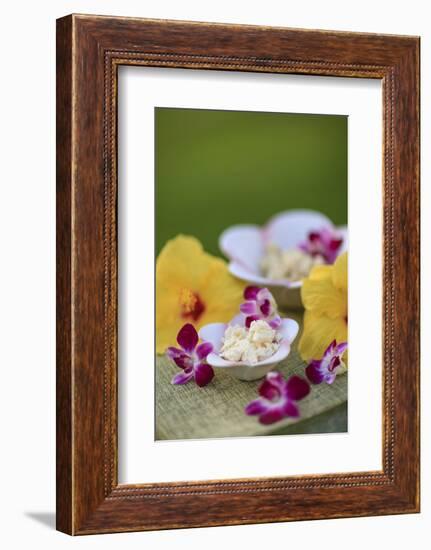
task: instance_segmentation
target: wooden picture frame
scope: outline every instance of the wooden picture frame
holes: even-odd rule
[[[419,512],[419,38],[415,37],[108,17],[72,15],[57,20],[57,529],[69,534],[82,534],[284,521]],[[116,224],[117,173],[117,69],[119,65],[171,67],[381,79],[383,86],[383,192],[384,196],[383,337],[383,469],[378,471],[252,479],[134,485],[119,485],[117,474],[117,257]]]

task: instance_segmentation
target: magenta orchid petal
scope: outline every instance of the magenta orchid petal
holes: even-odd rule
[[[298,376],[294,375],[287,380],[278,372],[270,372],[259,387],[258,390],[261,397],[249,403],[245,408],[245,413],[251,415],[259,415],[259,422],[263,424],[271,424],[279,421],[287,417],[296,418],[300,416],[300,412],[296,402],[304,398],[309,393],[310,388],[307,382]]]
[[[187,369],[177,374],[172,378],[171,383],[171,384],[178,385],[182,385],[188,383],[193,377],[193,368],[189,369]]]
[[[306,368],[305,370],[308,380],[314,384],[320,384],[324,379],[324,375],[320,370],[320,361],[312,361]]]
[[[300,416],[300,412],[298,406],[292,401],[287,401],[284,406],[283,409],[284,415],[290,417],[294,418],[298,418]]]
[[[334,238],[329,241],[329,247],[332,253],[333,252],[338,252],[338,251],[341,246],[343,242],[343,239],[341,238]]]
[[[298,248],[314,257],[319,256],[323,258],[326,263],[332,264],[340,253],[344,239],[343,235],[327,225],[318,230],[313,230],[308,233],[307,239],[298,243]]]
[[[255,301],[247,301],[240,305],[240,310],[243,314],[248,315],[255,315],[259,312],[258,311],[257,305]]]
[[[328,346],[324,352],[323,357],[323,359],[329,359],[333,354],[337,346],[336,340],[334,339]]]
[[[180,346],[186,351],[190,353],[194,351],[199,339],[198,334],[196,330],[192,324],[186,323],[180,330],[177,336],[177,341]]]
[[[328,368],[329,372],[331,372],[331,373],[341,364],[341,360],[339,356],[337,355],[335,355],[335,356],[331,358]]]
[[[337,375],[339,372],[339,368],[342,364],[342,356],[347,348],[347,342],[343,342],[337,345],[337,343],[334,339],[328,346],[323,354],[323,356],[321,360],[314,359],[310,362],[305,371],[308,379],[314,384],[319,384],[324,381],[328,384],[332,384],[335,380]]]
[[[184,369],[185,368],[192,366],[193,363],[191,357],[186,353],[184,351],[174,347],[169,347],[166,351],[167,357],[173,361],[179,367]]]
[[[183,372],[177,374],[172,378],[171,383],[177,385],[187,384],[193,378],[198,386],[204,386],[211,382],[214,376],[214,372],[211,366],[206,363],[206,359],[213,351],[214,347],[213,343],[209,341],[205,341],[198,345],[199,337],[193,325],[188,323],[181,328],[177,336],[177,340],[182,348],[169,347],[166,351],[166,356],[179,367],[183,369]],[[209,334],[213,336],[215,340],[222,339],[223,331],[218,329],[226,326],[218,327],[219,324],[212,324],[215,330],[209,330]]]
[[[336,347],[337,354],[341,356],[346,350],[348,346],[348,344],[347,342],[343,342],[339,344]]]
[[[336,377],[336,374],[327,374],[325,377],[325,382],[330,385],[331,384],[335,381]]]
[[[282,323],[282,320],[280,316],[277,315],[271,319],[268,323],[270,326],[272,328],[276,330],[279,329]]]
[[[244,410],[247,415],[259,415],[268,410],[268,406],[265,401],[259,398],[253,401],[252,401],[246,406]]]
[[[254,301],[257,300],[257,296],[261,290],[261,287],[255,286],[249,286],[245,288],[244,293],[243,295],[246,300],[250,300]]]
[[[205,386],[210,383],[214,376],[214,372],[212,367],[206,363],[200,363],[195,366],[194,374],[195,380],[197,385],[201,387]]]
[[[266,378],[259,387],[258,391],[261,396],[270,401],[277,398],[281,397],[281,392],[282,388],[280,384],[275,383],[267,378]]]
[[[272,307],[270,302],[269,299],[264,299],[260,306],[260,310],[264,317],[268,317],[270,315]]]
[[[260,288],[256,298],[256,300],[262,302],[266,300],[270,300],[269,301],[273,300],[273,297],[271,292],[265,287],[261,288]]]
[[[290,377],[286,384],[285,388],[287,397],[291,400],[297,401],[302,399],[308,395],[310,391],[310,387],[308,383],[302,378],[295,375]]]
[[[209,342],[204,342],[200,344],[199,344],[196,349],[196,354],[199,360],[205,359],[209,353],[213,352],[213,345]]]
[[[260,320],[260,316],[256,315],[252,315],[247,317],[246,316],[245,322],[245,326],[248,328],[250,328],[252,322],[255,321]]]
[[[274,386],[279,389],[280,393],[282,392],[283,387],[285,383],[285,380],[282,374],[276,371],[268,373],[265,380],[267,381]]]
[[[166,354],[169,358],[173,360],[175,357],[180,356],[185,354],[185,352],[181,349],[171,346],[166,349]]]
[[[178,357],[180,356],[175,357],[173,360],[177,366],[183,369],[185,369],[189,368],[193,366],[193,361],[191,357],[190,358],[187,354],[183,354],[185,355]]]
[[[259,416],[259,422],[265,425],[272,424],[281,420],[287,415],[284,412],[284,406],[275,406],[271,408],[264,412]]]
[[[240,310],[246,317],[245,325],[249,328],[253,321],[264,320],[269,323],[271,327],[276,329],[280,326],[281,320],[278,315],[275,304],[275,301],[271,293],[267,288],[263,288],[256,286],[245,288],[244,296],[247,301],[240,306]]]

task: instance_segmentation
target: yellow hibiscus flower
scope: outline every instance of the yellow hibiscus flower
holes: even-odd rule
[[[347,291],[348,277],[347,252],[338,257],[333,265],[320,265],[313,268],[308,277],[303,282],[301,295],[305,310],[304,319],[303,333],[299,343],[299,352],[305,361],[321,358],[329,344],[335,339],[338,343],[347,341],[348,329],[348,295]]]
[[[173,239],[167,242],[159,254],[156,264],[156,352],[160,354],[165,352],[167,347],[175,345],[177,333],[185,323],[192,323],[197,330],[204,325],[214,322],[227,322],[237,314],[243,297],[243,290],[245,285],[231,275],[227,268],[226,262],[205,252],[200,242],[195,237],[179,235]]]

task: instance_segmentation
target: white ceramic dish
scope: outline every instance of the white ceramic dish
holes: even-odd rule
[[[238,278],[252,284],[268,288],[274,296],[279,307],[287,309],[292,308],[296,309],[302,307],[300,292],[302,281],[290,281],[286,279],[276,280],[262,276],[260,270],[260,263],[268,243],[274,243],[283,250],[297,248],[300,243],[306,240],[310,232],[328,227],[338,232],[344,240],[338,254],[347,250],[348,242],[347,227],[335,227],[329,219],[320,212],[309,210],[289,210],[276,215],[263,227],[255,225],[239,225],[231,226],[222,233],[219,240],[219,247],[229,260],[229,271]]]
[[[213,346],[213,351],[207,356],[206,360],[213,368],[220,369],[224,369],[230,374],[238,379],[247,381],[256,380],[262,378],[280,362],[286,358],[290,353],[291,345],[297,335],[299,328],[298,323],[291,319],[284,318],[279,329],[282,335],[282,339],[279,348],[275,354],[268,358],[255,364],[250,364],[243,362],[234,362],[223,359],[219,354],[222,344],[223,337],[228,324],[224,323],[213,323],[206,325],[200,329],[199,333],[200,339],[210,342]],[[236,324],[236,317],[231,323]]]

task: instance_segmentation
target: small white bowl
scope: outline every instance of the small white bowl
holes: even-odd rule
[[[282,338],[279,349],[270,357],[257,363],[253,364],[242,362],[234,362],[223,359],[219,354],[222,345],[222,341],[225,331],[229,324],[224,323],[213,323],[206,325],[200,329],[199,335],[202,340],[210,342],[213,346],[213,351],[206,358],[207,362],[214,368],[226,369],[231,375],[241,380],[250,381],[262,378],[280,362],[286,358],[290,353],[291,345],[297,335],[299,328],[298,323],[292,319],[284,318],[278,331],[282,333]],[[230,324],[240,324],[237,316]]]
[[[236,225],[228,228],[220,235],[219,244],[221,250],[229,260],[229,271],[235,276],[251,284],[268,288],[281,308],[302,308],[301,294],[302,281],[292,281],[285,279],[275,280],[261,275],[260,262],[265,252],[266,244],[273,243],[283,250],[297,248],[300,243],[306,241],[309,232],[328,227],[336,230],[343,238],[343,243],[340,249],[339,254],[347,250],[348,236],[346,227],[334,227],[331,221],[326,216],[319,212],[310,210],[289,210],[276,215],[263,227],[255,225]]]

